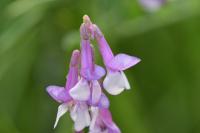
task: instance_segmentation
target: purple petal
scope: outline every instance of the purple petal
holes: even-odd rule
[[[109,108],[110,104],[109,100],[105,94],[103,93],[102,93],[98,106],[100,108]]]
[[[94,74],[96,78],[95,79],[97,80],[101,78],[105,75],[106,72],[105,72],[104,68],[98,65],[95,65],[95,69]]]
[[[113,122],[111,113],[110,112],[108,109],[101,109],[100,112],[102,119],[102,120],[107,127],[109,132],[110,133],[120,133],[121,131],[120,130],[114,122]]]
[[[92,69],[93,67],[93,53],[92,48],[90,44],[89,34],[87,30],[87,26],[86,28],[85,24],[82,24],[80,28],[81,34],[81,69]]]
[[[67,91],[68,94],[69,92],[69,90],[73,87],[75,86],[78,81],[78,74],[79,76],[78,72],[79,72],[78,70],[80,58],[80,51],[78,50],[74,50],[71,57],[70,64],[69,73],[68,71],[67,79],[65,87]]]
[[[128,54],[119,54],[117,55],[109,62],[108,67],[114,70],[122,71],[127,69],[135,65],[140,62],[140,59],[136,57],[127,55]]]
[[[95,65],[95,69],[93,70],[89,69],[91,68],[83,69],[81,71],[81,75],[88,80],[98,80],[104,76],[106,72],[105,72],[104,68],[100,67],[102,66]]]
[[[110,126],[109,130],[108,128],[108,133],[121,133],[120,129],[118,127],[114,122],[111,128]]]
[[[104,63],[107,67],[107,65],[114,56],[112,51],[110,47],[102,33],[98,26],[94,25],[93,26],[95,30],[95,37],[98,43],[99,49],[104,61]]]
[[[71,67],[69,70],[69,72],[67,76],[67,79],[65,87],[67,91],[68,91],[77,84],[78,80],[78,75],[79,77],[78,71],[78,67]]]
[[[82,40],[81,43],[81,68],[83,69],[87,68],[91,68],[92,66],[92,53],[91,49],[90,42],[89,40]]]
[[[68,94],[64,87],[56,86],[48,86],[46,89],[50,96],[55,100],[60,103],[66,102],[67,101],[71,99],[71,98]]]
[[[78,50],[74,50],[71,57],[70,63],[70,67],[78,67],[80,59],[80,51]]]
[[[100,109],[100,114],[104,123],[105,123],[105,125],[109,127],[112,126],[113,122],[112,120],[112,116],[109,110],[107,109]]]

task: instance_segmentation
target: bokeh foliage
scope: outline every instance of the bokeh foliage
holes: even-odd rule
[[[114,119],[121,129],[123,133],[200,133],[200,127],[200,55],[200,0],[171,0],[157,12],[151,13],[145,12],[136,0],[75,0],[2,0],[0,2],[0,133],[68,133],[72,132],[72,123],[68,115],[61,119],[57,129],[52,129],[57,109],[58,104],[51,99],[45,92],[45,87],[50,84],[54,84],[61,85],[65,84],[65,76],[67,72],[70,54],[75,49],[79,47],[79,27],[82,21],[82,16],[87,13],[92,19],[96,23],[101,27],[104,33],[115,53],[123,52],[138,56],[142,59],[141,63],[132,69],[126,71],[132,88],[132,91],[127,91],[118,96],[110,96],[111,102],[111,108]],[[102,63],[101,59],[97,51],[96,57],[98,64]]]

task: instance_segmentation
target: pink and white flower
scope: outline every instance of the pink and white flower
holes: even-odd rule
[[[61,104],[58,108],[57,117],[54,125],[54,129],[56,127],[59,120],[69,109],[71,116],[75,124],[75,129],[76,131],[80,131],[84,129],[86,127],[90,125],[90,117],[89,113],[88,106],[85,102],[77,101],[79,100],[74,100],[69,94],[69,92],[73,86],[74,87],[77,83],[79,78],[79,69],[80,53],[78,50],[74,50],[72,55],[70,65],[69,72],[67,76],[66,86],[65,87],[55,86],[49,86],[47,87],[47,91],[52,98]]]
[[[123,71],[135,65],[140,62],[140,59],[136,57],[121,53],[114,56],[114,55],[110,47],[100,29],[95,25],[93,25],[94,29],[94,35],[98,43],[100,53],[101,53],[103,60],[107,70],[107,74],[105,79],[104,80],[103,85],[107,92],[113,95],[117,95],[121,93],[124,89],[130,89],[130,86],[128,80]]]

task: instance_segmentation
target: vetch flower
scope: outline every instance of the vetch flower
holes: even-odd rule
[[[121,93],[124,89],[130,89],[130,86],[128,81],[123,71],[135,65],[139,62],[140,62],[140,59],[136,57],[121,53],[122,54],[117,54],[115,57],[104,36],[98,27],[95,24],[93,25],[94,35],[98,43],[99,49],[101,54],[103,58],[104,63],[107,69],[107,75],[103,83],[104,88],[108,91],[107,92],[113,95],[117,95]]]
[[[91,26],[92,28],[92,25],[89,19],[89,17],[84,16],[83,18],[85,23],[82,24],[80,28],[81,44],[81,73],[82,77],[83,77],[88,80],[98,80],[104,76],[105,75],[105,71],[102,67],[95,64],[94,59],[94,52],[92,44],[90,44],[90,38],[94,38],[91,36],[93,36],[91,32],[92,31]]]
[[[117,125],[113,122],[111,113],[110,112],[108,109],[100,109],[96,107],[92,107],[91,110],[92,120],[90,125],[90,129],[89,133],[121,133],[121,132]]]
[[[139,3],[143,6],[145,10],[152,12],[157,11],[159,9],[160,9],[161,6],[166,3],[166,0],[139,0]]]
[[[72,119],[75,123],[74,122],[74,127],[76,131],[80,131],[84,129],[86,127],[90,125],[90,118],[91,120],[90,116],[87,103],[85,102],[77,102],[70,112],[70,115]]]
[[[98,79],[99,79],[105,75],[105,70],[101,67],[97,65],[95,65],[94,60],[94,53],[92,45],[90,43],[90,33],[87,28],[88,27],[87,23],[83,23],[80,28],[81,42],[81,79],[70,91],[70,95],[75,99],[81,101],[87,101],[91,104],[93,105],[97,105],[100,100],[102,94],[101,93],[101,87],[98,81]]]
[[[89,126],[90,122],[90,117],[88,109],[88,105],[86,103],[82,102],[72,99],[72,98],[69,94],[70,89],[76,85],[78,81],[79,77],[79,71],[78,66],[79,68],[80,53],[78,50],[74,50],[71,58],[69,72],[67,76],[66,86],[65,87],[55,86],[49,86],[47,87],[47,91],[52,98],[61,104],[58,108],[57,116],[56,121],[54,125],[54,129],[56,127],[59,120],[61,116],[63,116],[68,110],[71,112],[71,116],[72,118],[75,123],[75,129],[76,131],[80,131],[87,126]]]

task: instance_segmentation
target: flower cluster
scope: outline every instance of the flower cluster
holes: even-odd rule
[[[109,94],[116,95],[120,94],[124,89],[130,89],[129,83],[123,71],[137,64],[140,60],[139,58],[123,54],[114,55],[105,38],[98,26],[92,23],[86,14],[83,18],[83,22],[80,28],[81,44],[81,50],[74,50],[72,54],[70,64],[69,71],[67,77],[66,84],[64,87],[56,86],[52,85],[47,87],[47,91],[50,96],[55,100],[61,104],[58,109],[56,121],[54,127],[55,128],[61,116],[63,116],[69,110],[71,118],[74,122],[74,130],[77,132],[83,132],[85,127],[89,127],[89,133],[120,133],[120,130],[114,122],[113,122],[111,114],[109,110],[109,101],[106,95],[104,94],[103,89],[105,89]],[[106,69],[100,66],[95,64],[93,44],[92,46],[91,42],[94,38],[97,41],[98,47],[103,59]],[[98,82],[105,76],[103,83]]]

